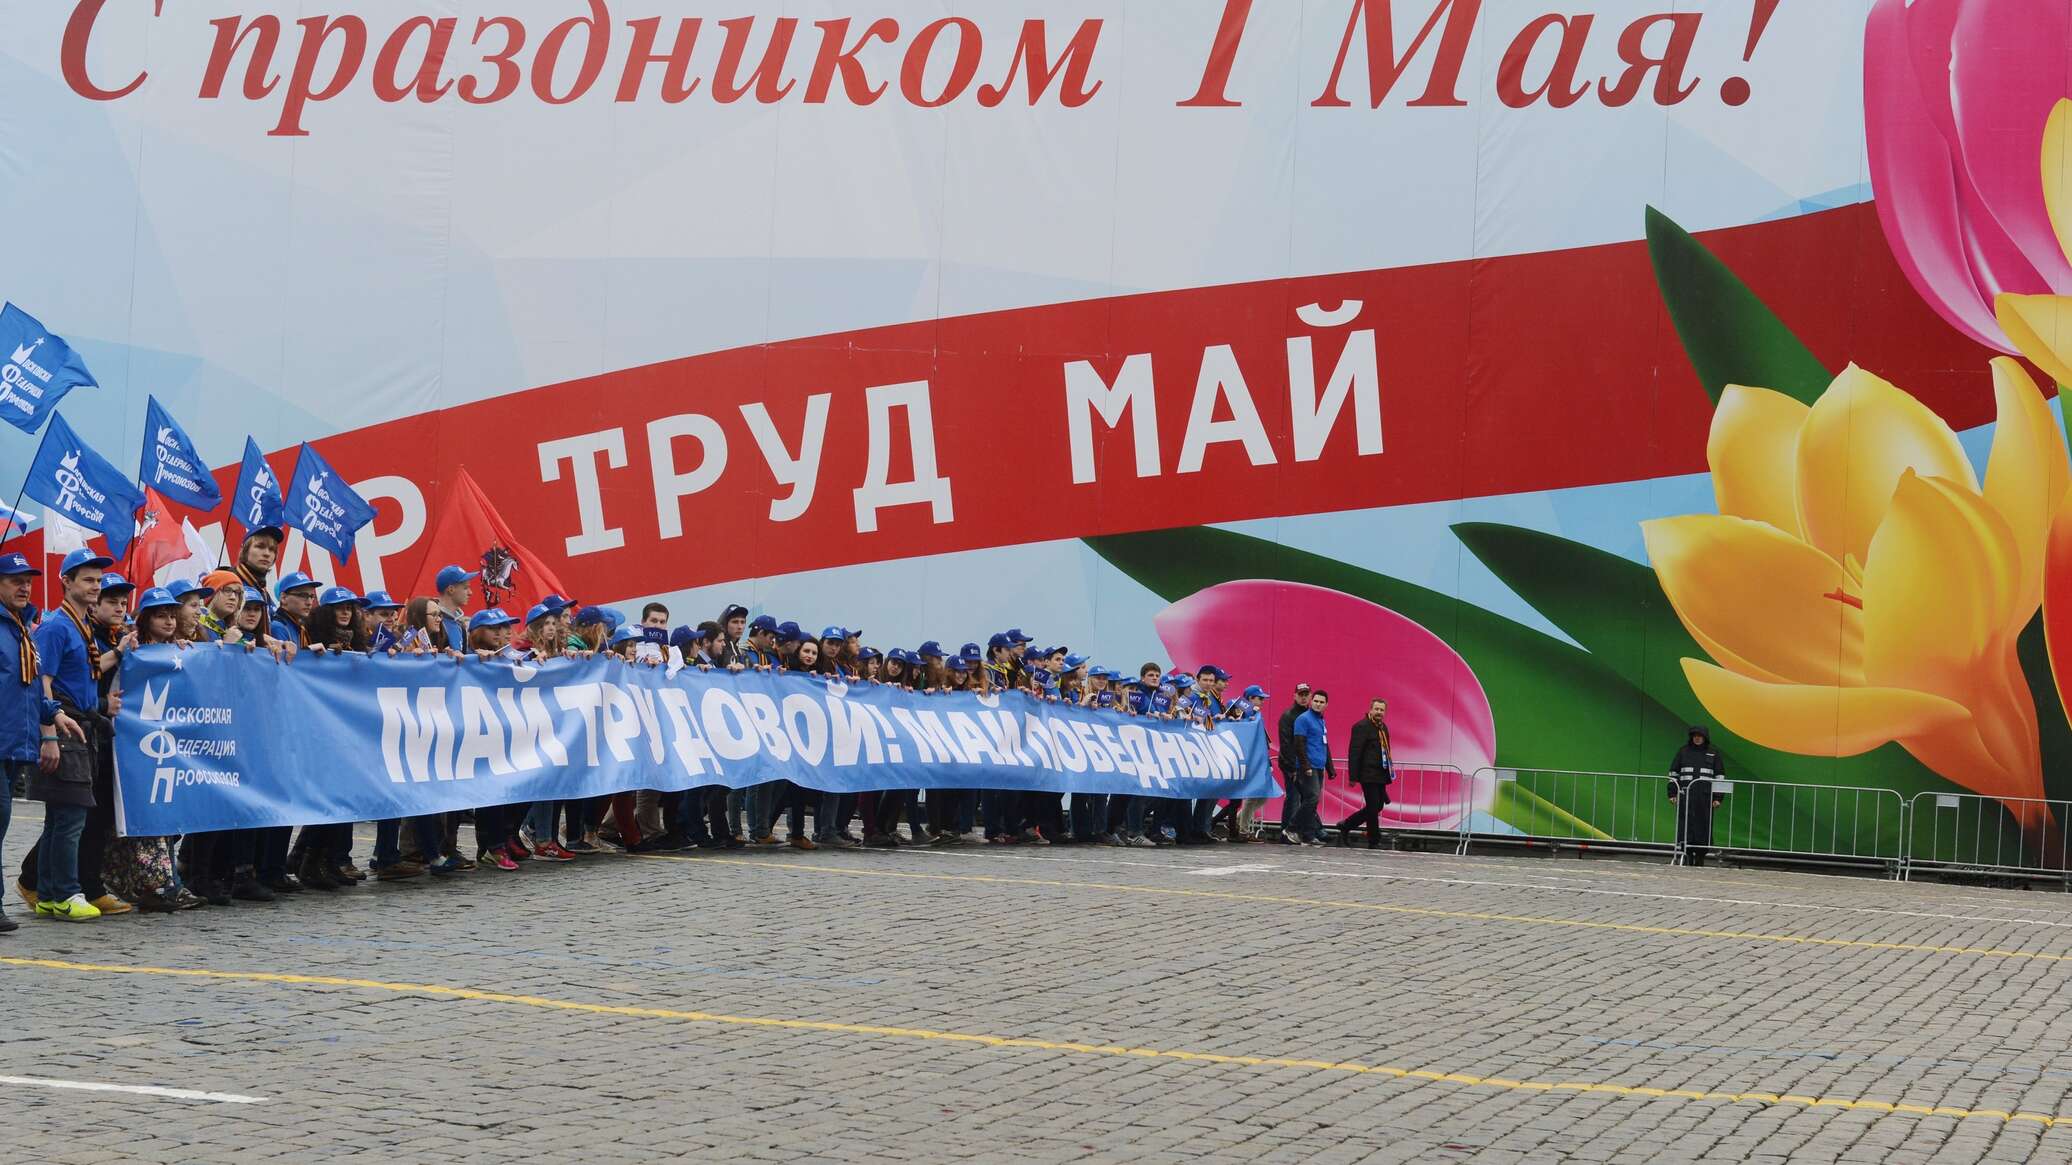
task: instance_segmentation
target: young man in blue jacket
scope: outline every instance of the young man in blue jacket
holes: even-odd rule
[[[1289,814],[1290,820],[1284,823],[1282,839],[1286,844],[1324,845],[1323,830],[1316,808],[1320,803],[1323,781],[1333,774],[1325,715],[1329,693],[1317,690],[1311,693],[1307,710],[1296,718],[1293,726],[1298,766],[1294,779],[1298,781],[1303,808],[1300,815]],[[1289,800],[1293,801],[1296,790],[1291,787]]]
[[[12,785],[17,776],[26,778],[31,771],[53,772],[58,768],[60,736],[84,741],[84,733],[50,698],[48,680],[42,673],[27,615],[33,579],[41,574],[22,554],[12,553],[0,557],[0,843],[4,838],[11,813]],[[12,932],[19,926],[0,911],[0,933]]]
[[[64,602],[37,627],[33,638],[38,667],[66,716],[82,729],[76,749],[59,744],[59,763],[40,768],[31,782],[30,797],[45,804],[43,833],[23,863],[21,884],[25,899],[34,897],[36,914],[68,921],[93,921],[103,912],[84,895],[79,868],[80,842],[95,800],[96,738],[108,731],[107,718],[119,711],[120,693],[113,691],[103,700],[97,678],[101,657],[92,629],[103,573],[113,562],[87,548],[68,553],[63,563]]]

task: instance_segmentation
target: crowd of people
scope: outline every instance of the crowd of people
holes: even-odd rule
[[[168,838],[115,836],[113,805],[113,718],[121,709],[120,661],[138,645],[214,643],[291,660],[303,652],[443,653],[514,662],[597,655],[637,666],[796,671],[933,693],[1014,691],[1122,715],[1202,722],[1278,717],[1276,760],[1286,792],[1279,843],[1325,845],[1328,832],[1318,814],[1323,779],[1336,774],[1326,717],[1330,694],[1303,684],[1277,713],[1257,683],[1231,694],[1232,675],[1213,663],[1114,671],[1062,646],[1043,647],[1016,628],[950,649],[936,641],[880,651],[841,625],[814,631],[731,604],[713,620],[673,628],[666,606],[649,602],[632,623],[615,610],[549,594],[519,618],[495,606],[469,613],[479,572],[448,565],[436,574],[436,594],[400,601],[379,589],[362,595],[294,571],[273,579],[284,534],[267,526],[246,533],[234,564],[197,579],[139,588],[89,548],[63,558],[61,602],[45,613],[28,602],[39,570],[20,554],[0,555],[0,746],[10,789],[43,803],[43,828],[21,863],[16,892],[38,917],[81,922],[134,910],[173,911],[344,889],[362,883],[518,869],[609,852],[927,846],[1092,844],[1141,847],[1254,842],[1257,800],[1185,800],[1152,796],[948,789],[826,793],[779,780],[736,791],[720,786],[476,807],[472,811],[379,821],[365,868],[355,860],[352,823],[231,830]],[[1393,772],[1383,701],[1373,700],[1351,734],[1348,769],[1365,793],[1364,809],[1337,827],[1341,845],[1364,825],[1369,847],[1380,843],[1379,816]],[[0,796],[0,842],[4,842],[12,798]],[[18,927],[0,911],[0,934]]]

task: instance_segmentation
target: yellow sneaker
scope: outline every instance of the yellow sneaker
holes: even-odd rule
[[[102,912],[81,894],[75,894],[60,902],[49,904],[47,909],[39,905],[39,913],[64,921],[79,922],[87,922],[97,920]]]
[[[92,905],[104,916],[120,915],[132,912],[135,908],[131,903],[111,893],[106,893],[92,900]]]

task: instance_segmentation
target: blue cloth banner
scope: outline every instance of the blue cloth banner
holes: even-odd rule
[[[312,446],[305,442],[301,446],[294,477],[287,492],[285,525],[301,530],[309,542],[326,550],[340,563],[349,561],[356,532],[374,518],[375,510],[340,479]]]
[[[282,525],[285,511],[284,497],[277,477],[254,440],[248,436],[243,459],[235,489],[231,516],[242,524],[247,532],[263,527]]]
[[[1278,796],[1261,721],[1219,723],[1213,728],[1039,701],[1023,693],[923,695],[877,684],[850,684],[794,673],[677,671],[598,658],[518,664],[446,657],[302,653],[291,662],[215,644],[182,649],[154,645],[129,653],[121,675],[125,698],[116,725],[118,824],[125,836],[154,836],[248,827],[373,820],[645,789],[673,791],[708,785],[742,788],[780,778],[826,792],[938,787],[1132,794],[1194,799]]]
[[[81,385],[98,386],[82,360],[64,340],[49,332],[35,318],[8,302],[0,311],[0,417],[26,432],[34,433],[70,390]]]
[[[53,414],[30,469],[23,493],[72,522],[106,536],[112,555],[120,559],[135,532],[135,515],[146,499],[134,483],[74,434],[61,415]]]

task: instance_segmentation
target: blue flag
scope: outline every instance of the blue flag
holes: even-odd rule
[[[106,535],[113,556],[121,557],[135,531],[135,513],[145,502],[141,489],[76,436],[61,416],[53,413],[22,492],[73,523]]]
[[[287,512],[284,524],[302,531],[309,542],[326,550],[340,563],[349,561],[356,532],[374,519],[375,510],[341,480],[315,450],[306,442],[301,445],[296,470],[286,497]]]
[[[156,490],[166,498],[203,511],[214,509],[222,501],[221,492],[188,436],[154,398],[147,398],[146,432],[138,480],[145,487]]]
[[[254,440],[248,436],[241,468],[234,492],[231,516],[245,527],[247,532],[264,527],[278,527],[284,523],[284,497],[279,481]]]
[[[38,320],[9,303],[0,310],[0,417],[24,431],[34,433],[73,387],[97,384],[77,354],[62,339],[48,332]]]

